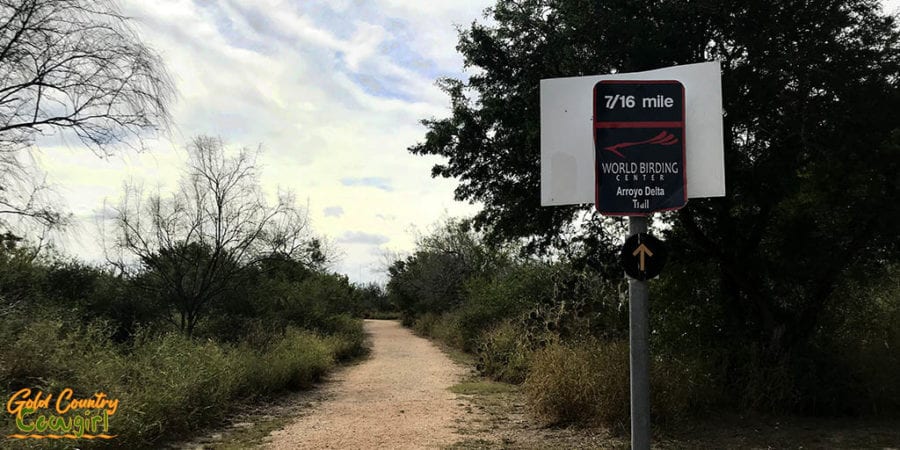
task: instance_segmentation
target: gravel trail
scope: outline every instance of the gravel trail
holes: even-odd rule
[[[334,379],[323,386],[327,400],[286,427],[271,434],[266,448],[277,449],[403,449],[436,448],[451,444],[462,438],[455,433],[457,423],[464,415],[464,404],[447,388],[459,382],[466,372],[426,339],[416,336],[395,321],[367,320],[365,326],[372,339],[372,353],[366,361],[339,372]]]

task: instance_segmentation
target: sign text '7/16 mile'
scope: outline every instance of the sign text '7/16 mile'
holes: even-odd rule
[[[679,81],[611,81],[599,81],[594,88],[594,129],[596,184],[596,206],[603,215],[646,215],[659,211],[679,209],[686,204],[684,89]]]

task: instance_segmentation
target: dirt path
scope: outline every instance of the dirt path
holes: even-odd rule
[[[343,371],[323,387],[327,400],[283,429],[271,433],[267,448],[278,449],[367,449],[386,448],[397,449],[434,448],[452,444],[461,438],[455,434],[456,424],[464,415],[464,404],[446,389],[459,382],[465,371],[427,340],[414,335],[394,321],[367,320],[365,326],[372,339],[372,353],[367,361]]]

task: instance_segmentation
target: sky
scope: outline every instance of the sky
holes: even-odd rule
[[[452,200],[455,181],[430,178],[430,169],[439,159],[412,155],[406,149],[425,138],[420,119],[448,116],[449,98],[434,85],[438,77],[465,77],[462,59],[454,49],[457,42],[456,25],[479,19],[491,0],[428,2],[404,0],[345,1],[209,0],[132,0],[122,2],[123,13],[131,17],[141,39],[161,55],[176,82],[179,96],[172,109],[175,127],[170,136],[145,142],[146,152],[122,151],[109,158],[100,158],[70,139],[41,144],[36,156],[74,220],[60,243],[64,251],[90,260],[102,261],[95,224],[105,202],[114,203],[121,194],[123,183],[132,181],[165,191],[174,189],[185,167],[185,144],[196,135],[220,136],[230,147],[262,147],[260,161],[263,189],[274,198],[279,189],[290,189],[308,209],[315,232],[331,240],[340,257],[332,268],[357,282],[384,281],[384,255],[411,251],[415,233],[445,217],[471,215],[478,207]]]
[[[385,281],[385,255],[412,251],[416,231],[425,230],[441,218],[472,215],[479,206],[453,201],[454,180],[430,178],[430,169],[439,159],[408,154],[407,148],[425,138],[421,119],[448,116],[449,100],[434,84],[439,77],[465,77],[462,60],[456,50],[456,27],[479,19],[492,0],[423,1],[419,0],[153,0],[128,0],[121,3],[141,38],[161,55],[176,82],[179,96],[172,110],[175,127],[167,137],[145,142],[147,152],[124,151],[104,160],[73,140],[42,141],[34,154],[74,221],[59,241],[62,251],[92,261],[103,261],[95,224],[105,202],[115,203],[126,180],[165,190],[174,190],[186,164],[185,146],[194,135],[220,136],[230,147],[261,147],[262,185],[273,199],[279,189],[290,189],[307,208],[315,231],[333,242],[340,258],[331,268],[357,282]],[[885,2],[886,11],[900,12],[900,0]]]

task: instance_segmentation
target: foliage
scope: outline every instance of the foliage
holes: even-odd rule
[[[530,406],[535,414],[551,423],[580,422],[590,423],[596,421],[619,430],[625,428],[629,418],[628,359],[628,344],[620,343],[602,345],[598,342],[590,342],[572,347],[561,344],[552,344],[535,355],[525,386]]]
[[[244,344],[236,346],[189,339],[177,333],[142,333],[130,347],[119,346],[109,339],[109,329],[99,323],[73,328],[56,319],[39,319],[0,329],[0,338],[4,339],[0,349],[0,381],[7,392],[25,386],[55,393],[65,387],[72,387],[77,395],[89,395],[100,390],[120,400],[120,409],[111,419],[111,428],[116,434],[115,445],[133,448],[158,448],[164,440],[186,435],[225,416],[254,399],[269,398],[284,390],[305,388],[318,379],[350,348],[361,345],[362,323],[347,324],[347,333],[322,336],[292,327],[263,349],[252,348]],[[85,441],[81,445],[89,447],[102,446],[102,443]],[[7,415],[4,419],[6,430],[14,426]],[[70,352],[72,348],[80,349],[77,357]],[[9,445],[28,443],[9,441]]]
[[[373,319],[383,318],[396,319],[399,314],[397,310],[396,305],[392,304],[384,287],[375,283],[368,283],[358,287],[359,297],[358,303],[361,315],[367,318],[375,318]]]
[[[122,272],[129,271],[136,259],[147,282],[143,285],[178,312],[178,329],[190,336],[214,304],[223,302],[225,297],[248,279],[246,269],[269,257],[305,261],[311,267],[319,267],[324,261],[320,241],[311,236],[305,211],[295,206],[293,195],[281,194],[274,205],[269,205],[262,192],[254,153],[244,148],[234,156],[228,155],[221,140],[208,137],[196,137],[189,147],[190,155],[189,169],[178,190],[168,198],[160,194],[147,196],[137,187],[127,187],[124,197],[114,209],[112,250],[123,256],[114,262]]]
[[[472,230],[468,222],[450,220],[430,234],[419,239],[416,253],[403,259],[396,260],[388,269],[390,277],[387,289],[391,302],[397,306],[405,317],[405,321],[409,322],[412,316],[426,312],[439,313],[453,309],[462,303],[464,281],[474,274],[489,274],[502,264],[507,257],[504,251],[481,246],[479,235]]]
[[[240,268],[247,282],[233,285],[212,307],[210,320],[201,322],[191,337],[181,333],[165,298],[146,287],[155,274],[150,272],[124,273],[56,257],[40,256],[11,237],[0,248],[0,385],[5,393],[26,387],[54,393],[71,386],[79,396],[101,391],[121,399],[122,407],[111,422],[117,436],[115,445],[131,448],[159,448],[163,441],[188,435],[255,400],[269,398],[286,389],[306,389],[334,365],[365,354],[367,337],[359,319],[353,317],[360,309],[361,292],[344,276],[328,273],[299,260],[280,255]],[[8,415],[1,420],[8,429],[13,426]],[[28,446],[35,443],[10,441],[10,445]],[[90,447],[104,445],[93,441],[81,444]],[[198,257],[209,257],[201,250]]]
[[[481,336],[479,345],[474,352],[478,359],[476,366],[478,372],[495,380],[510,383],[521,383],[525,381],[534,351],[549,342],[549,339],[536,342],[531,341],[523,336],[520,329],[510,323],[506,322],[486,332]],[[553,338],[548,333],[546,338]]]
[[[606,270],[618,236],[610,222],[582,206],[543,208],[539,206],[539,81],[545,78],[634,71],[714,60],[722,63],[727,197],[692,201],[685,209],[662,216],[671,257],[662,284],[677,289],[655,289],[653,304],[654,342],[674,354],[684,345],[724,355],[725,378],[737,396],[736,403],[768,410],[787,409],[821,413],[842,411],[852,401],[847,394],[825,394],[826,385],[854,386],[858,370],[819,342],[832,310],[846,310],[848,298],[838,291],[848,283],[870,284],[900,257],[900,209],[896,176],[900,167],[900,128],[887,111],[900,110],[900,29],[896,18],[882,15],[878,1],[844,0],[833,2],[590,2],[582,0],[498,0],[485,19],[461,30],[458,48],[472,74],[465,80],[440,81],[451,101],[451,116],[422,121],[428,129],[423,141],[409,149],[413,154],[445,156],[431,174],[459,179],[455,197],[485,205],[472,221],[493,242],[527,239],[531,254],[557,254],[573,242],[596,254],[594,270]],[[851,341],[862,340],[866,333],[856,328]],[[899,370],[893,362],[887,373]],[[829,375],[810,377],[812,371]]]
[[[524,387],[531,407],[535,414],[550,423],[598,423],[618,431],[627,430],[630,416],[629,401],[629,376],[628,343],[621,341],[606,342],[593,339],[582,341],[552,344],[534,354]],[[663,355],[651,361],[651,411],[654,423],[661,424],[681,421],[707,409],[720,399],[722,383],[711,370],[712,365],[699,360],[673,359]]]
[[[896,327],[900,320],[900,268],[895,264],[884,270],[882,278],[863,286],[858,281],[847,283],[838,290],[843,299],[825,312],[826,316],[811,344],[810,356],[802,361],[798,408],[810,411],[822,411],[833,414],[847,414],[886,413],[900,411],[900,388],[895,381],[900,370],[900,355],[896,350],[900,345],[900,330]]]
[[[848,277],[835,294],[841,297],[829,303],[819,327],[807,347],[790,359],[774,365],[765,350],[750,344],[727,327],[743,325],[730,322],[717,286],[689,274],[696,270],[713,270],[716,263],[699,259],[684,261],[651,284],[651,354],[652,412],[656,424],[677,424],[684,419],[721,410],[795,412],[815,414],[890,414],[897,411],[900,398],[892,380],[900,375],[900,362],[892,350],[898,346],[896,329],[898,305],[896,265],[883,271],[884,280],[874,283],[867,276]],[[477,372],[491,379],[529,385],[529,406],[550,423],[597,423],[621,429],[627,424],[627,357],[628,316],[625,283],[610,281],[587,265],[579,265],[563,257],[553,261],[507,257],[494,263],[488,271],[472,272],[460,282],[453,306],[398,302],[402,312],[416,332],[475,355]],[[432,288],[433,278],[419,271],[397,272],[388,284],[388,298],[407,294],[412,300]],[[609,406],[599,410],[595,405],[621,398],[626,398],[626,407]],[[490,244],[478,235],[471,245],[484,246],[481,254],[491,254]],[[422,247],[403,264],[419,265],[418,257],[426,252]],[[439,229],[430,238],[432,242],[447,234]],[[441,257],[434,245],[427,254]]]
[[[33,250],[20,245],[21,239],[9,233],[0,235],[0,316],[10,313],[14,307],[34,302],[34,297],[44,283],[45,273],[42,267],[33,264],[38,255]]]

